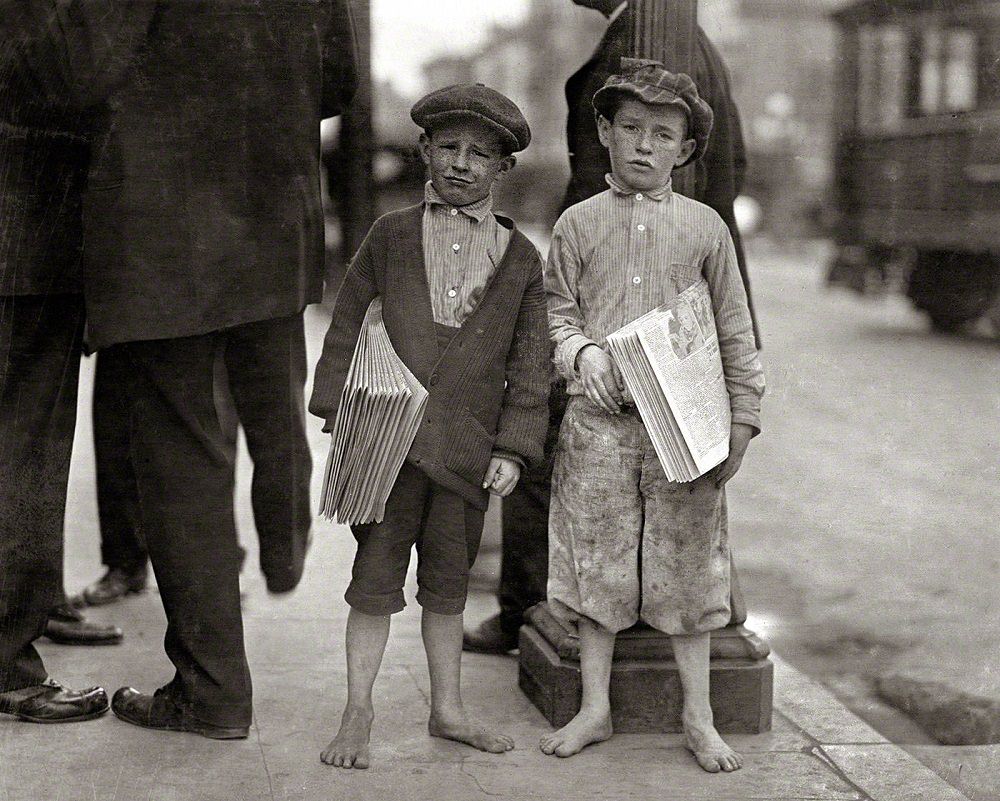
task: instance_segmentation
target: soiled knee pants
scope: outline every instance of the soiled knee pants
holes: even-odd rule
[[[215,357],[220,348],[234,356],[226,362],[237,410],[272,430],[270,441],[276,452],[264,460],[286,460],[285,470],[308,487],[310,464],[304,429],[303,388],[304,370],[292,365],[288,355],[302,331],[302,316],[296,316],[253,323],[199,336],[116,345],[127,360],[131,454],[138,484],[142,526],[167,618],[165,649],[177,672],[172,687],[203,721],[226,726],[248,726],[251,716],[251,682],[245,654],[238,582],[240,559],[233,512],[231,446],[219,420],[213,389]],[[262,559],[274,564],[280,581],[298,580],[306,539],[290,526],[262,541]],[[250,444],[251,456],[260,455],[261,441]],[[295,499],[308,509],[307,489],[305,497]],[[283,486],[272,492],[291,492]]]
[[[77,391],[83,320],[82,296],[66,295],[0,297],[0,692],[41,683],[48,675],[32,642],[42,634],[50,608],[64,599],[62,583],[63,538],[67,483],[76,415]]]
[[[554,470],[551,501],[548,597],[552,612],[570,620],[582,615],[617,633],[641,620],[670,635],[703,633],[726,625],[730,617],[729,554],[725,495],[708,476],[685,484],[668,481],[638,413],[607,414],[584,397],[572,398],[561,429]]]

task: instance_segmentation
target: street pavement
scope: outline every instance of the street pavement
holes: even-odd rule
[[[660,799],[922,799],[996,799],[996,747],[945,749],[870,693],[875,677],[895,672],[926,673],[976,693],[999,696],[994,666],[998,657],[997,454],[1000,351],[986,340],[933,337],[901,301],[872,304],[822,290],[822,246],[780,247],[759,242],[753,249],[754,288],[764,330],[768,389],[764,434],[754,442],[730,493],[733,538],[754,625],[783,657],[776,661],[774,730],[768,734],[731,738],[747,756],[744,771],[713,777],[700,772],[675,735],[620,735],[567,761],[543,756],[535,744],[550,727],[517,689],[515,659],[466,655],[463,683],[467,704],[487,722],[514,735],[517,750],[497,757],[426,736],[427,680],[415,604],[396,618],[377,691],[372,770],[348,773],[320,764],[318,755],[334,733],[346,692],[342,643],[346,609],[343,599],[354,545],[346,529],[318,520],[308,570],[299,591],[286,598],[270,598],[256,569],[247,459],[242,451],[237,488],[238,525],[248,550],[245,612],[247,640],[255,686],[255,725],[245,742],[217,743],[191,735],[148,732],[109,717],[82,724],[46,727],[0,718],[0,801],[315,799]],[[73,686],[133,684],[149,692],[172,675],[162,649],[163,615],[155,590],[89,613],[94,620],[122,623],[127,637],[122,646],[88,649],[41,645],[51,675]],[[93,372],[85,365],[68,518],[66,588],[75,591],[100,574],[88,394]],[[492,524],[476,571],[468,618],[478,620],[495,610],[496,531]],[[310,420],[316,497],[327,444],[317,421]],[[310,363],[315,362],[325,323],[321,311],[309,314]],[[842,700],[874,723],[881,733],[847,709]]]

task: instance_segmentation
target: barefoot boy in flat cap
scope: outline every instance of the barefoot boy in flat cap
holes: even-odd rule
[[[469,570],[477,554],[489,493],[506,496],[518,480],[522,466],[541,459],[547,419],[548,343],[541,259],[535,249],[509,219],[492,213],[492,184],[515,165],[514,152],[524,149],[530,140],[529,127],[515,104],[495,90],[477,84],[452,86],[432,93],[413,106],[411,118],[424,129],[419,145],[430,174],[422,204],[385,215],[374,224],[353,261],[338,297],[317,369],[310,410],[332,424],[365,311],[375,296],[382,296],[384,322],[396,353],[430,393],[424,419],[388,501],[383,523],[353,527],[358,546],[346,599],[350,606],[347,628],[348,697],[339,732],[320,757],[325,763],[348,768],[369,767],[369,735],[373,717],[372,690],[387,640],[391,614],[404,609],[403,589],[412,546],[417,545],[417,601],[422,607],[422,633],[431,677],[430,735],[453,739],[496,754],[512,749],[513,741],[470,720],[459,696],[462,625]]]
[[[764,384],[745,293],[728,229],[716,212],[699,202],[671,192],[671,170],[701,157],[712,126],[712,113],[687,75],[669,73],[657,62],[623,59],[622,74],[611,76],[593,98],[600,138],[610,155],[609,189],[566,210],[555,226],[546,274],[550,331],[556,346],[556,365],[568,380],[570,403],[560,431],[552,487],[548,599],[554,613],[579,625],[583,694],[580,712],[565,727],[541,739],[543,752],[565,757],[612,735],[608,686],[616,633],[641,620],[670,635],[684,693],[683,723],[688,745],[705,771],[738,770],[742,760],[715,731],[709,700],[709,635],[729,621],[729,557],[724,484],[737,472],[750,438],[759,431],[759,410]],[[624,395],[623,381],[605,349],[607,334],[664,303],[703,277],[708,282],[732,413],[730,457],[717,468],[689,484],[668,482],[640,417]]]

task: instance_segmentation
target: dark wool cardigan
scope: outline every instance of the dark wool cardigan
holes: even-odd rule
[[[549,353],[545,297],[540,256],[532,244],[503,216],[497,220],[514,231],[506,253],[489,281],[480,302],[443,351],[438,350],[423,253],[422,204],[385,215],[375,222],[355,257],[336,300],[333,315],[315,375],[310,411],[326,420],[325,430],[331,430],[365,312],[377,294],[383,298],[383,319],[395,351],[429,393],[428,407],[407,459],[436,482],[457,493],[477,507],[485,509],[489,494],[481,487],[493,451],[510,452],[530,464],[540,462],[547,423]]]

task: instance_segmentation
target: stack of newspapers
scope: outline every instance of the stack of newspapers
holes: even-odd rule
[[[646,428],[668,480],[690,482],[728,457],[731,413],[708,286],[703,279],[680,293],[673,303],[655,309],[608,336],[607,345]]]
[[[376,298],[369,307],[364,320],[346,380],[334,425],[322,492],[321,511],[326,517],[344,524],[379,522],[383,519],[386,501],[416,435],[429,394],[395,353],[383,322],[381,298]]]

